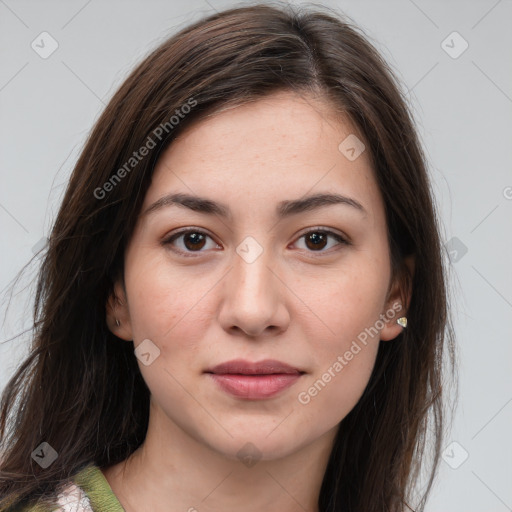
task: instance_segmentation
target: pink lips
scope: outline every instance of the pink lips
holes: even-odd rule
[[[206,371],[216,383],[225,391],[238,398],[242,398],[256,400],[269,398],[275,395],[294,384],[301,376],[305,372],[302,372],[296,368],[276,360],[266,360],[256,363],[252,363],[248,361],[238,359],[223,363],[218,365]]]

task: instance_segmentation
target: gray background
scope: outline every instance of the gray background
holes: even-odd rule
[[[343,11],[364,29],[400,76],[410,99],[429,161],[443,227],[443,238],[450,255],[454,323],[459,345],[460,369],[460,402],[447,438],[441,471],[427,511],[512,511],[512,381],[511,377],[512,249],[512,174],[511,170],[512,94],[512,2],[508,0],[455,1],[398,0],[385,2],[349,0],[323,3]],[[29,326],[32,289],[30,278],[38,268],[33,265],[12,296],[8,294],[11,281],[48,234],[67,180],[85,137],[110,97],[136,63],[167,36],[200,17],[236,4],[219,0],[159,1],[30,1],[0,0],[0,35],[2,52],[0,58],[0,170],[1,318],[0,347],[1,389],[27,349],[26,337],[5,341]],[[58,42],[58,49],[45,60],[31,47],[33,41],[48,50],[51,42],[45,32]],[[6,316],[6,303],[12,303]]]

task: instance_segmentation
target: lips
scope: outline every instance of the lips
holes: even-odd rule
[[[208,373],[221,374],[261,375],[280,374],[298,374],[303,373],[298,369],[277,360],[273,360],[269,359],[258,362],[251,362],[240,359],[238,359],[219,364],[206,372]]]
[[[271,398],[292,385],[305,373],[299,369],[277,360],[266,360],[258,362],[251,362],[239,359],[219,364],[208,370],[206,372],[222,390],[238,398],[257,400]]]

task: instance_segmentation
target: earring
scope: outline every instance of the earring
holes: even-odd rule
[[[121,326],[120,325],[120,323],[118,319],[116,318],[115,317],[115,322],[117,327]]]
[[[405,317],[401,317],[396,320],[396,323],[400,325],[402,328],[406,328],[407,326],[407,317],[403,316]]]

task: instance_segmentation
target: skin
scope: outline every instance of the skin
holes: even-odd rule
[[[124,282],[118,282],[107,308],[107,321],[113,333],[136,346],[148,338],[161,352],[150,365],[138,364],[151,393],[149,429],[144,444],[127,460],[103,471],[125,510],[182,511],[189,510],[316,511],[323,476],[339,423],[355,407],[371,375],[380,341],[392,340],[402,331],[395,318],[384,326],[307,404],[299,403],[298,394],[310,388],[348,350],[356,337],[401,299],[400,283],[391,280],[389,249],[383,203],[366,150],[352,162],[337,147],[350,134],[359,134],[349,122],[333,118],[328,105],[317,99],[285,91],[242,106],[221,111],[189,127],[160,158],[137,225],[125,255]],[[269,400],[238,399],[222,391],[204,372],[213,365],[237,358],[255,361],[271,358],[283,361],[305,372],[295,384]],[[321,192],[336,192],[360,202],[365,212],[346,204],[327,205],[278,220],[275,213],[277,203]],[[143,214],[156,200],[175,191],[192,194],[226,204],[231,210],[231,219],[171,205]],[[247,236],[253,237],[264,251],[250,264],[235,251]],[[323,228],[350,240],[349,246],[331,237],[317,247],[306,243],[305,234]],[[198,250],[186,235],[166,244],[170,235],[188,226],[208,233]],[[260,459],[249,468],[236,455],[249,441],[256,449]]]

